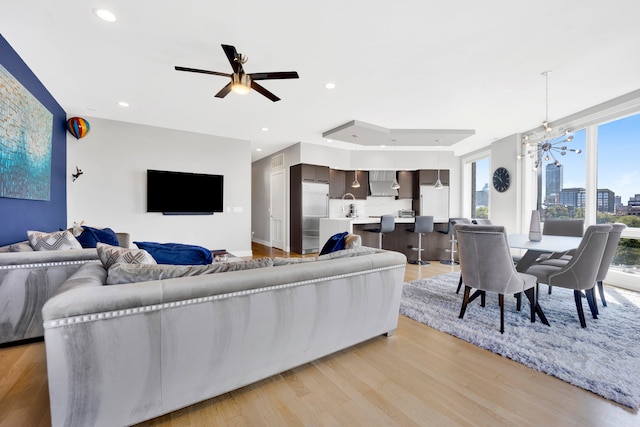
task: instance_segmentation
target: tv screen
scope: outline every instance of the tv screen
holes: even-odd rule
[[[216,212],[223,212],[223,175],[218,175],[152,170],[147,170],[147,212],[161,212],[165,214],[212,214]]]

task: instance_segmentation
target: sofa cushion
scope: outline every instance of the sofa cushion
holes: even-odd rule
[[[325,260],[340,258],[352,257],[356,256],[372,254],[378,251],[374,248],[361,246],[356,248],[350,249],[345,249],[334,252],[327,254],[318,256],[317,259],[318,261]]]
[[[102,243],[97,243],[96,247],[99,259],[107,269],[116,263],[141,264],[156,264],[156,262],[152,256],[146,251],[141,249],[133,249],[123,248]]]
[[[8,246],[8,252],[33,252],[34,250],[28,242],[18,242],[20,243],[15,243]]]
[[[316,261],[316,257],[301,258],[298,257],[294,258],[274,257],[273,260],[273,265],[275,266],[279,266],[309,262],[314,262]]]
[[[81,226],[82,232],[76,236],[77,240],[79,241],[83,248],[95,248],[98,242],[107,244],[113,246],[119,246],[119,242],[116,233],[110,228],[98,228],[86,226]]]
[[[62,250],[82,249],[82,246],[70,231],[66,230],[50,233],[29,230],[27,234],[29,242],[33,249],[37,251]]]
[[[279,266],[326,260],[372,254],[377,252],[376,248],[364,247],[361,246],[353,248],[340,250],[336,251],[316,257],[298,258],[293,258],[273,257],[273,266]]]
[[[273,266],[273,261],[267,257],[243,261],[219,262],[207,265],[151,265],[116,263],[109,268],[106,284],[112,285],[168,279],[195,276],[200,275],[252,269]]]
[[[155,259],[158,264],[187,265],[202,265],[211,264],[213,260],[212,251],[200,246],[175,243],[140,242],[135,241],[133,242],[138,248],[146,250]]]

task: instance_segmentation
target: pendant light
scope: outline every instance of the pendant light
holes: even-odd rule
[[[440,169],[439,165],[440,151],[440,146],[437,146],[438,150],[437,157],[437,179],[434,185],[434,188],[437,189],[442,189],[443,187],[443,185],[440,179]],[[440,141],[435,141],[438,142]]]
[[[351,185],[352,188],[359,188],[360,186],[360,184],[358,180],[358,170],[356,167],[355,174],[355,178]],[[358,143],[357,142],[357,135],[352,135],[354,138],[354,144]]]
[[[399,183],[397,179],[397,163],[396,152],[396,148],[395,143],[396,145],[396,140],[392,140],[393,147],[394,161],[394,176],[393,181],[391,185],[391,189],[396,190],[400,189],[400,187]]]

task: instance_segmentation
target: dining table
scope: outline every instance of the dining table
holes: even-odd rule
[[[517,271],[524,272],[543,254],[556,253],[561,254],[577,248],[580,244],[582,237],[549,235],[542,235],[541,241],[533,241],[529,239],[528,233],[516,233],[507,235],[509,247],[516,249],[522,249],[526,251],[522,257],[517,261],[516,266]]]

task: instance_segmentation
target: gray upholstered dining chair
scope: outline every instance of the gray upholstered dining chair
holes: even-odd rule
[[[500,332],[504,334],[504,295],[525,293],[530,303],[530,310],[531,322],[535,322],[536,313],[544,324],[549,325],[547,320],[537,301],[536,282],[535,276],[518,272],[513,264],[504,226],[456,224],[455,229],[457,238],[461,272],[465,287],[463,300],[459,318],[463,318],[468,304],[480,295],[484,306],[484,293],[489,292],[498,293],[500,309]],[[471,294],[472,289],[476,289],[475,293]]]
[[[627,226],[622,223],[611,223],[612,228],[609,234],[603,254],[602,260],[596,277],[596,281],[598,289],[603,306],[607,305],[604,293],[603,282],[607,275],[608,271],[616,252],[622,232]]]
[[[607,306],[604,292],[603,281],[605,279],[616,252],[622,232],[627,226],[622,223],[611,223],[612,228],[609,233],[603,255],[596,278],[596,282],[601,301],[603,306]],[[564,267],[571,259],[571,255],[566,255],[558,259],[550,259],[542,262],[542,264]],[[596,303],[596,314],[600,314],[599,313]]]
[[[584,219],[546,219],[544,223],[542,234],[545,235],[582,237],[584,234]],[[550,259],[560,259],[564,257],[567,261],[573,252],[572,250],[567,252],[542,254],[536,262],[541,262]],[[551,294],[552,290],[552,286],[548,286],[548,293]]]
[[[581,242],[571,259],[563,266],[551,264],[555,261],[533,264],[527,269],[525,273],[536,276],[538,283],[544,283],[550,286],[558,286],[573,290],[576,307],[581,326],[586,328],[586,323],[582,303],[582,291],[585,292],[593,318],[597,320],[597,312],[595,306],[594,292],[597,274],[602,260],[604,251],[612,226],[608,224],[590,225],[585,232]]]
[[[482,225],[491,225],[493,224],[491,220],[486,218],[476,218],[471,220],[473,224]]]

